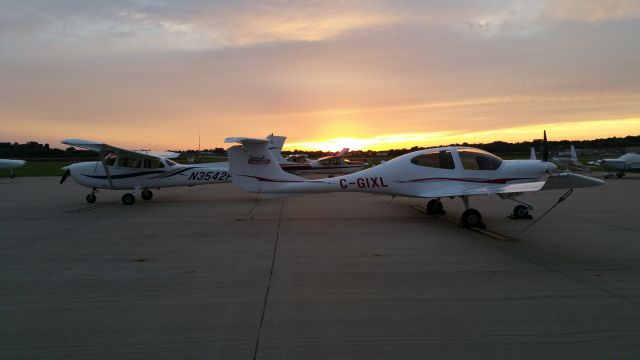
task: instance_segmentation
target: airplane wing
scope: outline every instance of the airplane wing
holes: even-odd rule
[[[173,159],[179,157],[180,153],[168,151],[161,151],[141,150],[135,150],[136,153],[139,153],[147,155],[155,156],[159,158],[169,159]]]
[[[419,197],[431,198],[435,198],[455,196],[488,195],[502,193],[517,193],[538,191],[542,189],[545,184],[544,180],[543,181],[533,182],[511,184],[465,184],[455,185],[442,189],[433,190],[420,194]]]
[[[549,176],[541,190],[569,189],[576,188],[589,187],[603,185],[604,181],[590,177],[577,174],[573,173],[560,173]]]
[[[604,184],[602,180],[573,173],[560,173],[549,176],[546,181],[541,181],[511,184],[465,184],[455,185],[442,189],[433,190],[420,194],[419,197],[432,198],[458,196],[483,195],[513,193],[531,192],[547,190],[570,189],[597,186]]]
[[[236,143],[249,144],[253,143],[258,144],[269,143],[268,139],[251,138],[245,137],[230,137],[225,139],[225,143]]]
[[[128,150],[120,148],[103,143],[93,141],[78,139],[67,139],[60,142],[64,144],[82,148],[89,150],[95,151],[102,154],[114,154],[120,157],[140,158],[147,159],[159,159],[164,157],[160,156],[152,155],[151,152],[147,153]]]

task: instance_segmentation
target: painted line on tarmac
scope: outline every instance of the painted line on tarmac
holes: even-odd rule
[[[409,207],[423,214],[432,216],[437,219],[442,219],[455,224],[459,226],[468,230],[476,232],[499,241],[512,241],[516,240],[512,238],[499,233],[479,228],[466,228],[460,225],[458,220],[454,218],[448,216],[440,215],[441,216],[435,215],[431,215],[426,212],[422,207],[414,205],[409,205]]]
[[[67,212],[70,213],[80,213],[89,211],[104,207],[108,205],[109,204],[98,204],[87,207],[74,210]]]

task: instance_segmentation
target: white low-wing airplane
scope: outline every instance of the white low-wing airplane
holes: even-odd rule
[[[69,175],[79,184],[93,190],[86,197],[86,201],[92,203],[96,201],[96,192],[100,189],[133,190],[133,193],[125,193],[122,197],[122,202],[128,206],[135,202],[135,193],[141,191],[140,197],[145,200],[149,200],[153,197],[152,188],[191,186],[206,184],[230,182],[229,164],[225,162],[184,165],[178,164],[170,159],[180,154],[169,152],[156,153],[149,151],[131,151],[98,142],[76,139],[68,139],[61,143],[98,152],[101,160],[97,161],[77,163],[64,167],[65,172],[60,182],[62,184]]]
[[[592,162],[589,162],[590,165],[595,166],[600,166],[608,171],[604,176],[605,178],[609,178],[613,175],[613,171],[617,172],[615,173],[616,177],[620,178],[624,176],[626,172],[636,172],[640,171],[640,155],[635,153],[627,153],[615,159],[603,159]]]
[[[228,151],[234,184],[249,192],[261,193],[266,197],[284,196],[297,193],[362,192],[410,197],[431,198],[426,207],[427,212],[433,214],[443,214],[443,207],[440,198],[462,197],[466,210],[462,213],[462,224],[469,227],[483,226],[480,212],[469,207],[469,196],[497,194],[503,199],[509,199],[518,203],[513,212],[514,217],[520,218],[529,217],[528,211],[534,207],[517,199],[520,193],[554,189],[567,189],[602,185],[604,181],[576,174],[568,173],[552,175],[551,171],[557,168],[553,163],[536,160],[505,160],[485,151],[468,147],[446,147],[426,149],[409,153],[372,168],[344,176],[313,180],[305,179],[283,171],[272,156],[267,147],[268,140],[244,138],[226,138],[227,143],[238,142],[242,145],[231,146]]]
[[[0,159],[0,170],[9,170],[9,177],[14,179],[15,175],[13,170],[26,164],[27,163],[23,160],[22,160]]]

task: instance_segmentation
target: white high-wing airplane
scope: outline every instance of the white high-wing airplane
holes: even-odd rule
[[[282,157],[281,153],[286,137],[282,136],[276,136],[272,134],[267,136],[268,144],[268,148],[277,162],[285,171],[298,174],[305,174],[309,173],[320,174],[348,174],[360,171],[370,166],[368,163],[345,159],[349,151],[349,148],[345,148],[335,155],[323,157],[319,159],[302,162],[291,162]]]
[[[98,152],[101,160],[97,161],[77,163],[64,167],[65,172],[60,182],[62,184],[69,175],[79,184],[93,190],[86,197],[86,202],[95,203],[97,189],[133,190],[133,193],[125,193],[122,197],[122,202],[128,206],[135,202],[135,195],[139,190],[142,199],[149,200],[153,197],[152,188],[160,188],[231,182],[228,162],[183,165],[179,164],[169,159],[180,155],[172,152],[155,153],[148,151],[131,151],[98,142],[76,139],[68,139],[61,143]]]
[[[591,165],[596,166],[601,166],[609,172],[604,175],[605,178],[609,178],[614,175],[613,172],[616,172],[615,176],[619,178],[623,177],[625,174],[625,172],[636,172],[640,171],[640,155],[635,153],[627,153],[616,159],[603,159],[588,163]]]
[[[602,185],[604,181],[572,173],[551,174],[557,167],[554,163],[536,160],[505,160],[485,151],[468,147],[445,147],[420,150],[393,159],[383,164],[355,173],[338,177],[313,180],[305,179],[286,172],[281,169],[267,148],[268,140],[244,138],[226,138],[227,143],[238,142],[242,145],[232,146],[228,151],[234,184],[249,192],[261,193],[266,197],[284,196],[298,193],[361,192],[420,198],[433,198],[426,206],[427,213],[443,214],[442,197],[461,197],[466,209],[462,215],[462,224],[468,227],[483,226],[480,212],[469,207],[469,196],[497,194],[503,199],[509,199],[519,204],[514,208],[513,215],[518,218],[529,217],[528,211],[534,207],[516,198],[521,193],[543,190],[576,188]]]
[[[23,160],[22,160],[0,159],[0,170],[9,170],[9,177],[14,179],[15,175],[13,169],[20,167],[26,164],[27,163]]]

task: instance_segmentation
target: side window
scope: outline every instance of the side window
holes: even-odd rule
[[[123,167],[137,168],[140,167],[140,159],[132,158],[118,158],[118,166]]]
[[[416,165],[435,168],[448,169],[454,169],[455,166],[451,152],[448,150],[444,150],[437,152],[433,152],[419,155],[411,159],[411,163]]]
[[[146,168],[161,168],[165,166],[158,160],[150,159],[149,159],[144,159],[143,163],[143,167]]]
[[[495,170],[499,168],[503,160],[492,154],[476,149],[459,149],[458,153],[464,169],[469,170]]]
[[[327,166],[331,165],[331,159],[324,159],[326,160],[321,160],[320,163],[322,165]]]

